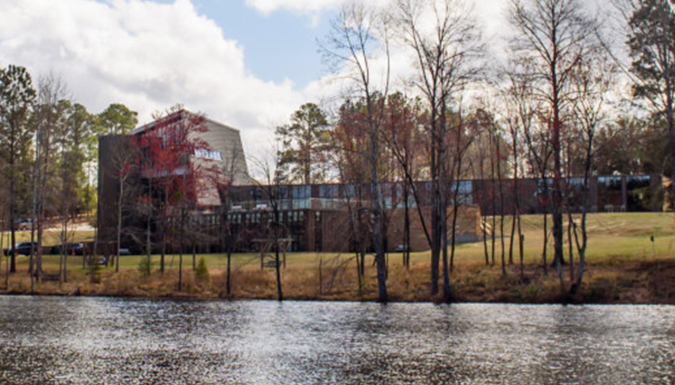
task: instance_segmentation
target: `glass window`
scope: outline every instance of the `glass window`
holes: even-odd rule
[[[338,190],[337,186],[333,185],[321,185],[319,188],[319,198],[326,199],[336,199],[338,196]]]
[[[356,194],[354,185],[348,184],[350,185],[344,185],[343,188],[343,196],[346,198],[351,198],[355,197]]]

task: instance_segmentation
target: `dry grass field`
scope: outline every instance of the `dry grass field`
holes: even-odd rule
[[[210,277],[198,279],[193,270],[192,255],[183,256],[183,288],[178,292],[178,276],[179,256],[167,255],[166,271],[161,275],[158,270],[159,256],[153,256],[152,273],[148,278],[139,273],[140,256],[123,256],[120,261],[120,273],[115,273],[114,268],[102,266],[94,271],[82,267],[82,257],[68,257],[67,282],[39,282],[31,286],[27,257],[18,257],[18,273],[10,275],[8,285],[5,285],[5,258],[0,271],[0,293],[68,294],[91,295],[257,299],[275,299],[276,295],[274,268],[265,267],[261,269],[259,256],[254,254],[234,254],[232,258],[231,294],[226,293],[225,284],[226,256],[219,254],[197,255],[197,260],[203,257]],[[675,303],[675,221],[672,213],[616,213],[588,215],[589,239],[586,274],[580,291],[573,301],[584,303]],[[502,253],[499,218],[495,240],[495,264],[485,265],[484,242],[457,245],[451,280],[454,300],[477,302],[550,303],[571,300],[562,295],[555,269],[550,267],[545,275],[542,260],[543,232],[542,215],[524,216],[522,221],[525,238],[523,273],[520,269],[518,249],[514,245],[514,265],[508,264],[511,218],[505,219],[504,254],[507,264],[506,274],[502,274],[501,263]],[[360,301],[377,300],[375,271],[372,255],[367,256],[365,279],[359,287],[353,255],[329,253],[290,253],[282,273],[282,285],[285,299],[310,300],[351,300]],[[441,299],[430,295],[429,252],[413,253],[410,270],[403,267],[401,253],[388,254],[388,290],[392,301],[433,301]],[[44,256],[44,271],[55,275],[59,270],[58,256]],[[88,240],[94,235],[89,230],[76,233],[75,240]],[[569,281],[569,264],[563,267],[565,279]],[[549,240],[548,260],[552,260],[552,241]],[[492,249],[492,240],[488,238],[488,250]]]

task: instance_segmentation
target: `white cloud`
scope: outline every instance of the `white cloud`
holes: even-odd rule
[[[152,112],[165,109],[176,103],[183,103],[189,109],[206,113],[209,117],[240,129],[246,150],[258,154],[272,142],[272,127],[285,123],[292,112],[307,101],[338,100],[346,86],[344,81],[330,81],[334,76],[318,79],[303,90],[299,90],[291,81],[266,82],[252,75],[245,66],[244,47],[223,35],[223,31],[214,21],[199,13],[190,0],[177,0],[172,4],[161,4],[146,0],[109,0],[105,3],[93,0],[4,0],[0,17],[0,66],[15,64],[26,66],[34,77],[51,72],[61,76],[76,101],[82,103],[92,112],[99,112],[112,103],[120,102],[139,112],[141,123],[150,121]],[[248,5],[266,14],[283,9],[318,19],[323,12],[333,10],[348,0],[245,0]],[[488,28],[488,35],[499,35],[504,21],[503,11],[505,0],[475,0],[477,17]],[[402,79],[412,77],[410,60],[404,52],[394,49],[392,59],[392,79],[398,87]],[[375,73],[386,66],[383,59],[372,62]],[[368,0],[370,4],[380,4],[389,0]]]
[[[281,9],[286,9],[296,13],[309,14],[320,12],[337,6],[346,0],[246,0],[246,4],[253,7],[263,13],[268,14]]]
[[[152,112],[165,109],[176,103],[183,103],[189,109],[206,113],[209,117],[240,129],[245,143],[253,143],[270,134],[271,125],[285,122],[292,111],[305,100],[289,80],[281,83],[265,82],[251,75],[244,66],[244,50],[237,42],[224,37],[221,29],[215,22],[198,14],[190,0],[178,0],[171,5],[138,0],[112,0],[106,4],[90,0],[9,0],[0,14],[0,65],[15,64],[26,66],[35,78],[42,74],[54,73],[61,77],[77,101],[85,105],[91,112],[99,112],[112,103],[120,102],[139,112],[141,122],[150,121]]]
[[[314,14],[336,8],[345,3],[358,0],[246,0],[246,4],[256,9],[265,15],[282,9],[301,14]],[[509,1],[503,0],[472,0],[468,2],[475,5],[475,9],[482,19],[491,20],[499,20],[499,22],[488,23],[487,27],[490,33],[496,33],[503,17],[502,11],[507,7]],[[375,5],[392,4],[393,0],[360,0],[367,1],[369,5],[377,4]]]

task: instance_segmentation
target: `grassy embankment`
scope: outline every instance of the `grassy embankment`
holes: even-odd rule
[[[626,213],[622,214],[595,214],[588,216],[589,240],[586,274],[577,301],[589,303],[675,303],[675,221],[672,214],[648,213]],[[503,276],[501,268],[501,238],[496,238],[495,265],[485,265],[484,247],[482,242],[458,245],[456,252],[454,270],[451,275],[455,299],[459,301],[544,303],[561,301],[559,281],[553,267],[545,274],[541,263],[542,235],[542,216],[523,216],[525,243],[524,274],[521,278],[516,245],[514,252],[514,265],[508,265],[510,218],[505,221],[507,274]],[[220,254],[204,255],[210,276],[210,280],[198,282],[193,272],[191,255],[183,257],[184,286],[181,292],[177,292],[178,272],[178,256],[167,256],[167,271],[162,275],[157,271],[159,256],[153,256],[153,272],[150,277],[143,277],[137,269],[142,257],[126,256],[121,258],[119,274],[109,267],[99,269],[100,283],[91,283],[89,271],[82,269],[81,257],[68,257],[68,283],[46,282],[35,285],[34,292],[38,294],[68,294],[77,289],[81,295],[162,296],[210,298],[225,297],[225,279],[226,257]],[[375,272],[372,257],[368,258],[364,288],[359,292],[355,265],[351,254],[321,253],[290,253],[282,273],[283,290],[286,299],[357,300],[375,300],[377,296]],[[429,251],[412,254],[412,265],[409,271],[402,267],[400,253],[390,253],[388,287],[392,301],[435,301],[429,294]],[[276,298],[274,268],[260,269],[260,258],[254,254],[234,254],[233,259],[231,298]],[[0,293],[30,293],[27,257],[19,256],[18,273],[10,275],[9,288],[5,288],[5,262],[3,258],[0,276]],[[58,256],[45,256],[44,269],[47,273],[58,273]],[[76,234],[76,240],[85,240],[92,237],[91,231]],[[564,267],[565,279],[569,280],[569,264]],[[549,262],[553,250],[549,247]]]

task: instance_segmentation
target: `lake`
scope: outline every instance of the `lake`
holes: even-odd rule
[[[675,306],[591,306],[460,304],[453,305],[350,303],[339,302],[207,301],[140,300],[111,298],[0,296],[0,383],[21,384],[424,384],[675,384]]]

